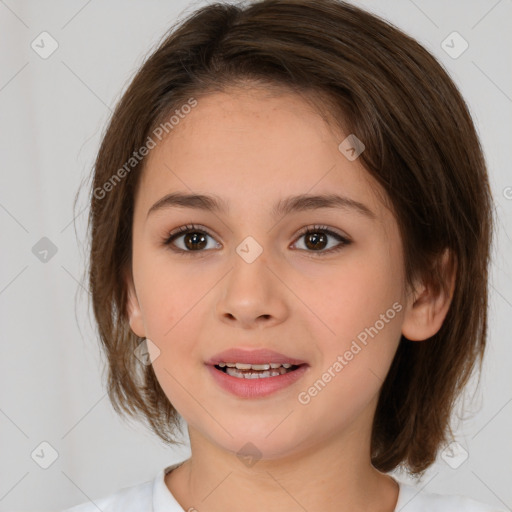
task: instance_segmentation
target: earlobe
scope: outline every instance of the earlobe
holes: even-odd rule
[[[440,281],[439,286],[435,286],[430,283],[426,284],[421,284],[417,293],[411,296],[407,303],[402,326],[402,333],[405,338],[412,341],[423,341],[435,335],[440,329],[447,315],[452,299],[455,287],[456,267],[456,263],[451,252],[446,248],[437,264],[438,274]]]
[[[127,302],[126,307],[129,320],[129,324],[131,329],[135,335],[141,338],[145,338],[145,330],[141,310],[135,289],[131,272],[125,272],[125,279],[127,294]]]

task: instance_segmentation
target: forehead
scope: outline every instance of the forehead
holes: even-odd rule
[[[327,121],[306,97],[290,91],[280,91],[257,88],[234,88],[224,92],[217,92],[198,97],[196,106],[183,116],[170,132],[147,156],[137,198],[148,210],[154,202],[165,194],[176,190],[213,195],[224,198],[230,203],[238,202],[245,204],[249,201],[264,208],[289,195],[335,192],[364,203],[381,216],[383,207],[380,186],[368,173],[358,160],[349,161],[337,147],[347,137]]]

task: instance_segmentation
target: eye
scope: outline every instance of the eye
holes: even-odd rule
[[[167,246],[172,250],[178,253],[205,252],[202,250],[206,248],[211,249],[216,247],[208,247],[208,237],[212,238],[210,234],[203,228],[193,224],[183,226],[170,233],[168,237],[164,239],[163,244]],[[178,241],[181,243],[174,243]]]
[[[205,252],[204,249],[209,249],[220,248],[220,244],[213,244],[213,246],[208,246],[208,238],[213,238],[204,227],[191,224],[179,228],[170,233],[163,241],[164,244],[177,253],[184,254],[196,252]],[[316,226],[304,228],[299,235],[299,239],[305,237],[304,248],[299,248],[308,252],[321,253],[331,253],[340,250],[345,246],[351,243],[349,239],[332,230],[325,226]],[[329,238],[334,239],[339,243],[329,246]]]
[[[308,252],[314,252],[323,254],[335,252],[340,250],[345,246],[350,244],[351,242],[348,238],[337,233],[325,226],[320,226],[316,225],[312,227],[307,227],[302,230],[298,238],[305,238],[304,245],[305,249],[301,250],[308,250]],[[329,238],[334,238],[339,243],[329,247]],[[327,246],[328,250],[324,250]]]

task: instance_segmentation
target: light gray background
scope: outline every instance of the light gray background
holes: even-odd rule
[[[58,510],[150,479],[165,466],[188,457],[189,447],[169,449],[141,425],[125,423],[112,411],[102,380],[103,365],[87,306],[88,292],[83,281],[85,223],[88,211],[84,193],[74,213],[73,200],[81,181],[89,174],[106,120],[132,75],[176,19],[205,2],[158,0],[146,1],[26,1],[0,0],[0,153],[1,157],[0,220],[3,250],[0,271],[1,344],[0,352],[0,511]],[[502,507],[512,508],[512,407],[510,318],[512,313],[511,232],[512,206],[511,143],[512,107],[511,38],[512,2],[508,0],[437,1],[416,0],[366,0],[360,3],[414,36],[439,58],[461,89],[471,109],[484,146],[499,217],[491,280],[489,347],[480,384],[472,403],[466,400],[465,409],[470,417],[457,431],[457,440],[469,456],[457,469],[458,457],[441,457],[420,483],[426,491],[466,495]],[[49,32],[60,46],[48,59],[42,59],[30,46],[43,30]],[[469,48],[455,60],[440,45],[455,30],[469,43]],[[58,453],[58,459],[46,470],[31,459],[31,452],[50,454],[40,443],[47,441]],[[45,264],[31,250],[42,237],[48,237],[58,250]]]

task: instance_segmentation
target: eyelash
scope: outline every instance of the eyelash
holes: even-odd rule
[[[204,253],[208,250],[193,251],[180,249],[173,246],[172,242],[180,236],[191,233],[201,233],[214,238],[205,228],[199,225],[192,224],[188,224],[177,229],[172,232],[162,240],[163,245],[167,246],[172,251],[185,256]],[[330,254],[339,251],[344,247],[351,244],[351,240],[333,231],[326,226],[318,225],[313,225],[315,226],[303,228],[298,235],[298,239],[306,235],[313,234],[320,232],[327,234],[337,239],[340,243],[336,246],[326,250],[316,251],[305,251],[313,255],[317,255]]]

